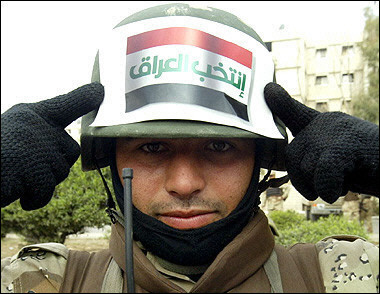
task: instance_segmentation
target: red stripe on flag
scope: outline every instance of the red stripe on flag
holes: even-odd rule
[[[190,45],[198,47],[226,57],[232,59],[245,66],[251,68],[252,62],[252,53],[249,51],[235,44],[199,30],[182,27],[174,27],[172,28],[166,28],[145,32],[128,38],[127,47],[127,54],[129,54],[150,48],[158,46],[178,44],[183,45]]]

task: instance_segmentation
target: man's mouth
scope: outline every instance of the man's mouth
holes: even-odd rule
[[[176,211],[166,212],[158,215],[158,219],[171,227],[183,230],[199,228],[207,225],[211,223],[216,220],[216,211],[193,210],[188,211]]]

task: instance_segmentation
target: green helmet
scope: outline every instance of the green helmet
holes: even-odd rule
[[[220,138],[254,138],[261,147],[261,168],[285,171],[284,156],[284,149],[287,143],[287,136],[284,125],[277,117],[273,117],[266,105],[263,96],[263,89],[266,83],[274,80],[274,71],[267,71],[268,64],[261,61],[264,57],[268,59],[269,53],[264,43],[255,31],[235,16],[227,12],[213,8],[204,9],[192,7],[187,4],[165,4],[140,11],[126,18],[113,29],[113,34],[96,56],[92,76],[92,82],[101,82],[105,88],[105,98],[100,108],[83,116],[81,128],[81,145],[82,169],[86,171],[109,166],[112,152],[110,142],[118,137],[143,138],[199,138],[203,137]],[[116,95],[123,103],[115,102]],[[267,82],[260,77],[267,76]],[[119,90],[125,84],[125,89]]]

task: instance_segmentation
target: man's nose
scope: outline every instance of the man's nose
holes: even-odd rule
[[[168,193],[175,197],[184,198],[189,198],[196,195],[198,193],[203,190],[206,185],[204,170],[200,161],[195,154],[187,154],[183,155],[177,155],[173,157],[169,164],[167,169],[166,176],[165,187]]]

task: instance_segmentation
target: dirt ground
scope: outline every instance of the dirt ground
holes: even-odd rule
[[[108,239],[104,238],[67,238],[64,244],[69,248],[75,250],[96,251],[108,248]],[[20,238],[16,237],[7,237],[2,239],[1,240],[1,258],[11,256],[17,253],[23,246],[28,244]],[[372,234],[369,241],[377,245],[379,244],[379,234]]]
[[[102,238],[93,238],[95,239],[87,238],[67,238],[64,244],[70,249],[90,251],[96,251],[108,248],[108,239]],[[7,237],[1,239],[1,258],[8,257],[14,255],[24,246],[28,244],[20,238],[16,237]]]

